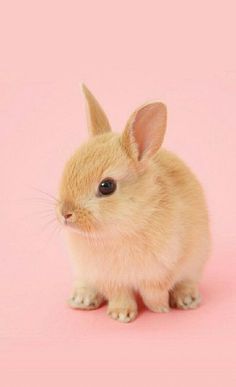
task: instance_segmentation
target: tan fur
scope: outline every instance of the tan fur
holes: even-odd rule
[[[137,314],[135,294],[139,292],[148,308],[156,312],[168,312],[169,294],[171,305],[185,309],[196,307],[200,300],[198,285],[209,250],[209,232],[207,211],[202,188],[190,169],[175,154],[163,149],[156,150],[161,144],[165,129],[165,107],[159,103],[153,104],[155,118],[151,124],[146,109],[139,113],[143,107],[137,110],[131,117],[122,136],[107,131],[107,125],[101,133],[101,126],[90,131],[93,135],[86,144],[82,145],[67,163],[62,178],[60,190],[60,202],[57,209],[59,219],[69,211],[73,215],[68,221],[65,230],[75,269],[75,292],[72,298],[71,306],[87,309],[99,307],[104,299],[108,300],[108,314],[113,318],[123,322],[133,321]],[[117,191],[110,196],[100,197],[97,193],[99,182],[107,176],[117,181]],[[88,102],[93,110],[93,99]]]
[[[83,92],[87,102],[87,112],[88,128],[90,133],[93,134],[98,134],[110,131],[111,129],[109,122],[106,116],[98,102],[92,94],[84,84],[83,83],[82,88]]]

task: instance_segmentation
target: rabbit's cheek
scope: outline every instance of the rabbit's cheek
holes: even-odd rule
[[[95,219],[90,210],[89,210],[85,208],[79,208],[77,212],[77,221],[76,223],[79,228],[84,231],[91,231],[95,229]]]

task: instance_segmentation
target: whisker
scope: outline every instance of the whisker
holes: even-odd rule
[[[55,211],[50,209],[47,209],[43,211],[34,211],[33,214],[36,215],[40,215],[38,216],[43,215],[49,215],[47,214],[55,215]]]
[[[44,208],[43,210],[43,208],[39,210],[32,212],[35,214],[50,213],[55,214],[55,208]]]
[[[35,217],[39,219],[40,219],[43,217],[50,216],[55,218],[56,217],[55,208],[43,208],[40,210],[36,210],[29,208],[25,211],[24,209],[24,215],[21,216],[20,219],[21,220],[29,219],[30,218]]]
[[[40,219],[44,218],[43,219],[50,217],[52,217],[54,214],[50,212],[51,213],[41,213],[37,214],[37,217]]]
[[[59,201],[55,196],[44,191],[35,187],[31,186],[31,188],[43,194],[48,196],[49,197],[53,199],[57,202]]]
[[[54,204],[54,205],[56,204],[55,200],[51,199],[52,198],[36,197],[30,197],[22,199],[24,201],[39,201],[44,202],[50,204]]]
[[[45,212],[40,213],[36,212],[37,213],[32,212],[34,213],[27,213],[23,216],[20,217],[19,220],[28,220],[28,219],[36,216],[38,219],[42,219],[50,217],[55,217],[55,214],[52,212],[47,212],[43,213]]]
[[[51,237],[57,232],[60,230],[60,226],[57,224],[55,224],[51,234]]]
[[[54,228],[51,231],[50,237],[46,240],[45,244],[42,249],[39,249],[42,251],[47,247],[50,242],[52,242],[53,238],[61,232],[62,228],[62,226],[61,225],[57,223],[58,224],[54,224]]]
[[[53,223],[58,222],[56,218],[52,218],[54,219],[50,219],[48,222],[47,221],[45,225],[44,223],[44,231],[46,227]]]

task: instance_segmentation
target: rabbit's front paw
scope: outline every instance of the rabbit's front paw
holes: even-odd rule
[[[123,307],[125,308],[119,307],[121,308],[109,308],[108,306],[108,310],[107,312],[108,314],[111,318],[120,322],[127,323],[132,321],[136,318],[137,314],[137,309],[135,308]]]
[[[104,300],[103,296],[93,289],[92,289],[85,287],[80,287],[82,288],[77,288],[72,296],[69,300],[68,302],[70,307],[77,309],[81,309],[90,310],[98,308],[103,302]]]
[[[194,309],[198,307],[201,301],[201,297],[197,286],[190,283],[179,283],[170,293],[170,303],[171,307],[173,307],[181,309]]]

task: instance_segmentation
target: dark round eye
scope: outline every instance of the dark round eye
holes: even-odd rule
[[[99,193],[103,195],[109,195],[113,193],[116,189],[116,183],[113,179],[109,178],[105,178],[107,179],[102,180],[100,184],[99,185]]]

